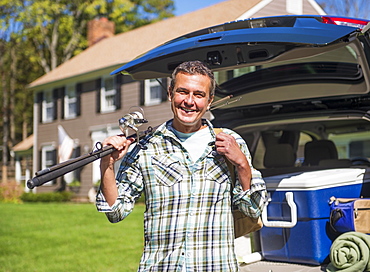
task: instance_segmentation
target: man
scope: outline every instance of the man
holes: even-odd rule
[[[260,215],[266,194],[265,185],[258,171],[250,167],[251,158],[246,144],[240,136],[227,128],[216,136],[210,122],[202,118],[212,103],[216,84],[212,71],[199,61],[191,61],[179,65],[172,74],[172,80],[167,93],[173,113],[173,119],[161,125],[152,134],[142,141],[143,150],[137,145],[128,152],[132,139],[126,139],[123,135],[110,137],[104,141],[102,145],[112,145],[118,150],[110,156],[101,159],[101,189],[97,196],[97,210],[105,212],[110,222],[117,222],[123,219],[132,211],[135,200],[140,197],[141,193],[145,193],[146,207],[144,218],[145,246],[138,271],[222,271],[229,272],[239,270],[234,250],[233,220],[231,210],[231,197],[230,193],[231,179],[225,158],[233,164],[237,174],[233,197],[233,203],[246,214],[255,217]],[[123,158],[116,180],[114,174],[114,161]]]

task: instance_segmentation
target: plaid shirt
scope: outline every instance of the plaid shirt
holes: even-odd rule
[[[189,154],[183,147],[178,139],[168,127],[173,122],[169,121],[158,128],[152,135],[141,141],[147,148],[141,149],[136,146],[126,155],[121,164],[117,177],[118,197],[114,205],[109,206],[99,190],[96,203],[98,211],[105,212],[110,222],[117,222],[129,215],[133,208],[136,199],[140,197],[141,193],[145,193],[146,205],[144,220],[145,248],[140,262],[139,271],[181,271],[186,264],[186,271],[238,271],[238,266],[234,250],[233,220],[231,210],[230,183],[230,175],[225,160],[215,152],[214,142],[209,143],[202,156],[195,162],[191,161]],[[251,190],[243,191],[238,181],[233,191],[233,203],[246,214],[255,217],[260,215],[266,196],[265,184],[259,172],[252,168]],[[223,129],[224,133],[233,134],[251,165],[251,159],[250,154],[246,144],[242,138],[231,130]],[[208,126],[214,140],[215,134],[210,123],[204,120]]]

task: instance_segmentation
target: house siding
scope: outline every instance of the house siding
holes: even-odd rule
[[[59,96],[56,102],[56,118],[54,122],[46,123],[38,123],[38,130],[37,143],[38,157],[36,167],[37,171],[41,170],[41,161],[40,155],[42,147],[46,145],[52,145],[57,151],[58,147],[58,125],[62,125],[69,136],[73,139],[77,139],[81,152],[80,156],[94,150],[94,143],[91,137],[91,133],[101,130],[108,131],[109,128],[118,129],[118,120],[128,112],[138,110],[132,107],[139,106],[143,108],[146,118],[149,122],[141,126],[139,130],[145,130],[150,126],[156,126],[172,117],[169,102],[164,102],[158,105],[145,107],[139,105],[140,97],[138,90],[142,82],[129,80],[122,80],[123,83],[116,89],[121,91],[120,98],[121,108],[115,111],[106,113],[100,113],[96,111],[97,98],[97,94],[99,90],[97,82],[101,79],[97,78],[85,82],[81,82],[77,84],[81,90],[80,99],[81,103],[80,107],[81,111],[81,115],[71,119],[62,119],[62,104],[63,97]],[[89,190],[93,187],[92,178],[93,169],[91,163],[80,169],[80,176],[81,186],[77,196],[82,197],[88,195]],[[37,187],[37,192],[57,191],[61,186],[61,178],[57,178],[56,184]],[[37,104],[39,108],[36,112],[41,115],[42,102]]]

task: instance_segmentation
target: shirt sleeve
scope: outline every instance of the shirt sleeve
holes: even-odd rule
[[[233,192],[233,205],[237,206],[239,210],[248,216],[255,218],[260,216],[267,200],[267,195],[266,186],[261,174],[258,170],[253,167],[252,163],[252,159],[247,145],[243,139],[238,134],[233,134],[240,146],[242,151],[245,155],[248,161],[251,168],[251,187],[249,190],[243,191],[242,187],[239,181],[237,173],[236,172],[236,177],[235,186]]]
[[[128,154],[123,160],[120,166],[116,179],[116,184],[118,191],[118,196],[115,202],[111,207],[106,200],[100,189],[99,190],[96,197],[96,206],[98,211],[105,213],[107,217],[110,222],[115,223],[120,221],[127,217],[132,211],[134,207],[135,201],[140,197],[143,190],[142,174],[137,165],[137,164],[131,161],[131,158]]]

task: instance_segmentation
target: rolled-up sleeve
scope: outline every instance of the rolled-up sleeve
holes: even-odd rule
[[[129,159],[122,162],[116,178],[116,183],[118,191],[118,196],[114,204],[111,206],[108,204],[101,190],[98,191],[96,198],[96,206],[98,211],[105,213],[107,217],[110,222],[115,223],[120,221],[127,217],[132,211],[134,207],[135,202],[141,195],[143,189],[142,182],[142,177],[141,173],[133,163],[128,163]]]
[[[249,216],[256,218],[261,215],[263,209],[267,200],[267,195],[266,186],[261,174],[258,170],[253,167],[252,163],[252,159],[247,145],[243,139],[239,135],[236,139],[240,146],[242,151],[245,155],[251,167],[251,186],[249,190],[243,191],[242,187],[239,182],[238,175],[236,174],[235,186],[233,190],[233,205],[237,206],[240,211]]]

